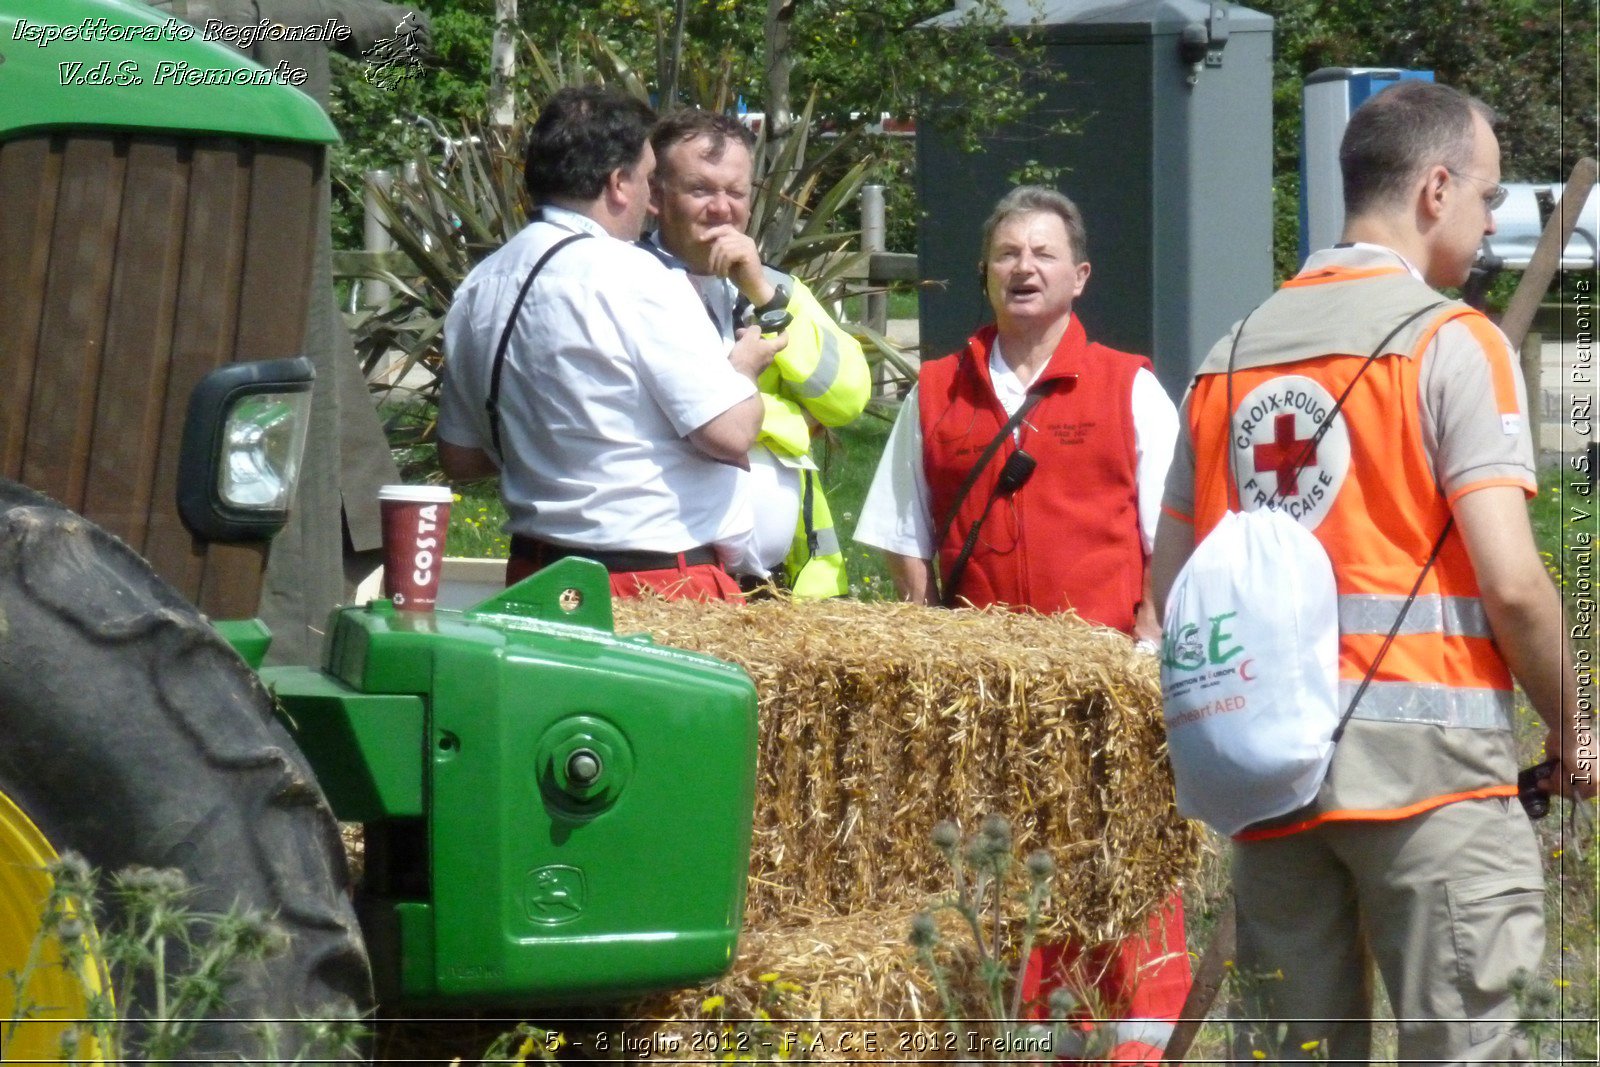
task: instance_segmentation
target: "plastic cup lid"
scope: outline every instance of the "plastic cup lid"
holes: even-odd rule
[[[386,485],[379,488],[378,499],[382,501],[397,501],[431,503],[450,503],[454,497],[450,486],[415,485]]]

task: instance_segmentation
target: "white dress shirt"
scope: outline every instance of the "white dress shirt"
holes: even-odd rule
[[[593,219],[547,206],[542,216],[472,271],[455,295],[444,328],[446,358],[439,410],[440,439],[489,452],[499,464],[509,532],[595,549],[679,552],[704,544],[717,545],[728,562],[747,543],[753,521],[738,469],[710,459],[685,436],[755,393],[755,385],[727,362],[727,350],[686,279],[640,248],[611,237]],[[558,240],[577,230],[594,235],[564,247],[546,263],[516,318],[499,390],[499,425],[505,456],[494,455],[485,405],[495,351],[517,293],[538,258]]]

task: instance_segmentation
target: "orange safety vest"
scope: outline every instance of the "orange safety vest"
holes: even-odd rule
[[[1365,371],[1304,467],[1296,469],[1313,433],[1362,367],[1379,337],[1440,297],[1400,267],[1355,270],[1335,268],[1301,274],[1247,319],[1241,346],[1257,334],[1233,373],[1230,421],[1226,360],[1233,338],[1219,342],[1194,382],[1187,412],[1195,459],[1195,540],[1205,537],[1231,505],[1234,484],[1244,508],[1261,505],[1278,492],[1282,508],[1311,528],[1332,561],[1339,599],[1341,695],[1347,703],[1370,667],[1451,515],[1424,441],[1419,406],[1420,358],[1444,323],[1457,320],[1469,329],[1495,367],[1495,391],[1502,416],[1521,416],[1504,337],[1477,311],[1456,303],[1405,328]],[[1459,531],[1451,530],[1340,742],[1327,780],[1312,806],[1237,835],[1241,841],[1277,837],[1331,821],[1398,819],[1461,799],[1515,795],[1516,761],[1511,739],[1512,677],[1493,642],[1472,566]],[[1310,323],[1348,323],[1349,340],[1317,354],[1294,350],[1291,340]]]

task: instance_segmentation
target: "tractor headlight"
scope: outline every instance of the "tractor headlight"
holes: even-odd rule
[[[254,511],[288,510],[297,481],[309,421],[310,391],[247,394],[236,401],[225,415],[223,461],[219,466],[217,495],[228,506]]]
[[[180,461],[179,510],[185,524],[196,537],[206,541],[265,540],[276,534],[285,525],[300,471],[309,420],[313,370],[309,359],[297,359],[231,364],[211,372],[198,385],[191,396]]]

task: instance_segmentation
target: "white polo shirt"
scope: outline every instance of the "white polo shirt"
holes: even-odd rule
[[[753,521],[740,470],[708,458],[685,436],[755,393],[754,383],[730,366],[724,344],[686,279],[643,250],[608,235],[597,222],[569,211],[546,206],[543,216],[475,268],[458,290],[443,327],[446,354],[437,431],[444,442],[489,452],[499,464],[509,532],[594,549],[679,552],[704,544],[718,545],[727,560],[743,552]],[[499,386],[499,426],[505,457],[495,455],[485,407],[495,351],[518,291],[540,256],[557,241],[579,230],[594,235],[564,247],[546,263],[517,316]]]
[[[934,557],[936,531],[923,458],[923,438],[915,385],[903,402],[871,484],[854,535],[856,542],[908,557],[928,560]],[[1177,410],[1153,374],[1141,368],[1134,376],[1130,397],[1136,444],[1136,480],[1141,540],[1147,555],[1152,547],[1166,477],[1178,431]],[[997,399],[1009,416],[1019,408],[1032,381],[1022,382],[1002,357],[998,340],[991,349],[990,374]]]

